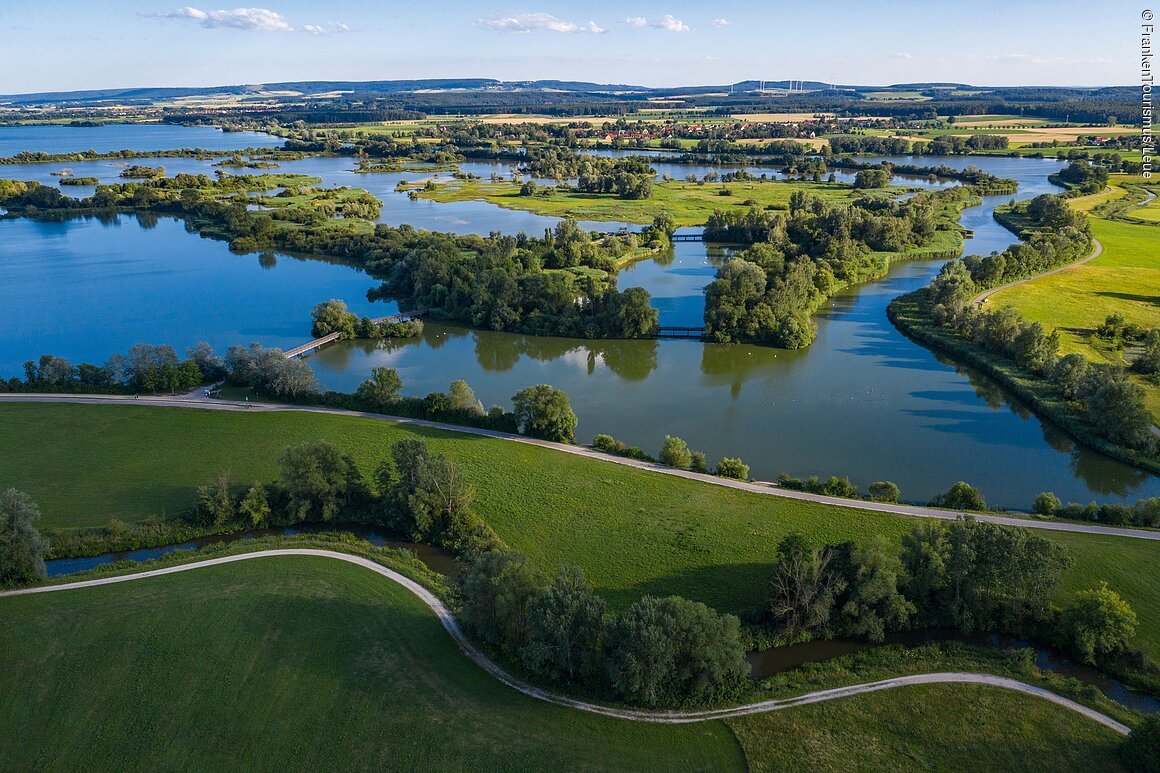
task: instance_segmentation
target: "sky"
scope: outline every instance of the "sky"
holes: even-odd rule
[[[403,2],[396,0],[251,0],[224,0],[0,0],[0,93],[145,86],[211,86],[299,80],[384,80],[402,78],[485,77],[506,80],[563,79],[654,86],[725,84],[749,79],[801,79],[855,85],[942,81],[989,85],[1126,85],[1137,83],[1141,5],[1123,0],[1055,0],[1049,5],[1031,0],[903,0],[899,2],[782,2],[589,0],[583,3],[494,0]]]

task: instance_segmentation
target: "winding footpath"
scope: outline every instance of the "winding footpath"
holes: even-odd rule
[[[278,556],[307,556],[334,559],[364,567],[404,587],[429,607],[466,656],[502,683],[529,697],[577,710],[630,721],[664,724],[686,724],[763,713],[910,685],[929,684],[977,684],[1011,690],[1045,699],[1096,721],[1122,735],[1128,735],[1130,728],[1103,713],[1041,688],[1012,679],[984,673],[950,672],[919,674],[812,692],[791,698],[773,699],[732,707],[695,711],[646,711],[614,708],[575,699],[533,686],[512,676],[471,643],[463,633],[450,609],[434,594],[418,583],[395,571],[362,557],[324,549],[295,548],[267,550],[217,558],[126,575],[0,592],[0,597],[4,597],[73,590],[139,580],[241,561]]]
[[[1081,266],[1097,258],[1102,254],[1103,246],[1099,240],[1093,238],[1093,251],[1088,257],[1039,274],[999,286],[981,293],[971,300],[971,306],[976,309],[988,301],[991,296],[1004,290]]]
[[[759,494],[813,502],[859,510],[891,513],[913,517],[954,520],[967,512],[905,504],[897,504],[839,498],[780,488],[769,482],[746,482],[693,472],[608,454],[583,446],[565,444],[497,431],[389,415],[321,407],[268,403],[250,403],[209,398],[204,397],[204,387],[186,394],[173,397],[132,397],[117,395],[97,395],[0,393],[0,403],[62,403],[104,405],[124,405],[246,412],[303,412],[362,418],[522,443],[647,471]],[[998,515],[972,514],[977,520],[1006,525],[1047,530],[1133,538],[1160,541],[1160,530],[1147,530]]]

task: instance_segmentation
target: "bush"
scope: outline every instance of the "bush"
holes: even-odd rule
[[[987,510],[985,499],[979,490],[960,480],[945,493],[934,498],[929,504],[934,507],[941,507],[949,509],[984,512]]]
[[[717,467],[716,471],[716,475],[722,477],[745,481],[748,480],[750,468],[738,458],[724,458]]]
[[[1120,760],[1128,770],[1144,773],[1160,773],[1160,715],[1151,715],[1145,717],[1132,731],[1120,747]]]
[[[1036,496],[1032,506],[1032,512],[1039,515],[1048,516],[1054,516],[1061,509],[1062,505],[1061,500],[1051,492],[1042,492]]]
[[[1135,634],[1137,617],[1126,600],[1107,586],[1106,582],[1102,582],[1098,588],[1077,592],[1060,613],[1058,624],[1059,639],[1083,662],[1094,664],[1105,658],[1127,651]]]
[[[868,491],[870,500],[878,502],[891,503],[896,503],[899,501],[900,493],[899,487],[891,481],[879,481],[870,484]]]
[[[663,442],[659,457],[661,463],[667,466],[686,470],[690,468],[692,459],[690,449],[684,441],[677,437],[666,435]]]

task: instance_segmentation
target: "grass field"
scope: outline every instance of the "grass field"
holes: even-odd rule
[[[669,726],[613,720],[538,702],[504,686],[463,657],[430,612],[406,590],[358,567],[321,558],[273,557],[103,588],[0,599],[5,625],[0,632],[0,740],[6,769],[162,770],[410,769],[733,770],[913,768],[1107,769],[1118,736],[1097,724],[1038,698],[967,685],[913,687],[723,722]]]
[[[770,205],[788,208],[789,198],[794,191],[802,191],[836,202],[847,202],[860,197],[864,192],[842,183],[813,183],[772,181],[698,184],[681,181],[667,181],[654,184],[651,198],[637,201],[620,199],[613,195],[558,191],[546,196],[519,196],[519,185],[511,182],[457,181],[441,185],[433,191],[420,191],[420,197],[442,203],[470,200],[482,200],[504,208],[530,211],[538,214],[589,220],[615,221],[648,224],[661,209],[670,212],[679,226],[702,225],[715,210],[748,207],[744,202],[752,199],[760,209]],[[892,186],[882,191],[896,194],[908,189],[900,186]],[[729,196],[719,195],[723,188],[732,192]]]
[[[6,624],[0,632],[0,744],[4,769],[210,770],[431,769],[515,770],[541,766],[549,759],[579,769],[667,767],[673,769],[739,769],[741,752],[723,724],[669,727],[623,722],[557,707],[517,694],[465,659],[429,610],[406,590],[362,568],[320,558],[275,557],[106,588],[0,600]]]
[[[1028,319],[1060,332],[1062,353],[1078,352],[1095,361],[1124,362],[1123,354],[1103,346],[1092,336],[1095,330],[1111,313],[1120,312],[1130,322],[1148,329],[1160,327],[1160,228],[1094,216],[1089,219],[1094,235],[1104,246],[1103,255],[1079,267],[996,293],[988,304],[996,309],[1006,305],[1014,306]],[[1124,189],[1114,185],[1109,191],[1073,200],[1077,208],[1090,212],[1094,207],[1123,197]],[[1146,388],[1152,414],[1160,421],[1160,383],[1137,377],[1137,382]],[[1133,208],[1127,213],[1138,218],[1143,213],[1154,214],[1160,221],[1160,210],[1152,200],[1153,209]]]
[[[614,608],[623,608],[644,594],[678,594],[738,613],[760,604],[765,597],[775,548],[783,536],[797,530],[817,543],[866,540],[877,533],[896,539],[916,523],[914,519],[737,491],[507,441],[401,426],[378,420],[299,413],[228,413],[164,408],[4,403],[0,410],[0,488],[14,486],[31,494],[44,511],[44,527],[100,526],[114,516],[131,523],[155,514],[175,515],[191,508],[196,488],[227,469],[238,482],[275,479],[280,449],[295,443],[326,437],[349,453],[368,474],[397,439],[419,435],[460,463],[478,490],[476,509],[507,543],[548,568],[567,562],[581,566]],[[1140,540],[1088,535],[1048,534],[1069,547],[1077,562],[1064,578],[1067,592],[1105,581],[1125,595],[1140,616],[1140,644],[1154,653],[1160,648],[1160,556],[1153,545]]]
[[[803,771],[802,760],[809,760],[809,770],[948,770],[965,769],[995,771],[1064,770],[1118,770],[1115,760],[1116,737],[1082,718],[1062,717],[1049,705],[1029,697],[973,686],[930,685],[861,696],[852,699],[805,706],[787,712],[730,720],[730,724],[745,753],[750,771]]]

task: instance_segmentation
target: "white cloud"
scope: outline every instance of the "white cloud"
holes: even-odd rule
[[[650,26],[659,29],[675,32],[688,32],[692,29],[682,21],[669,14],[666,14],[660,17],[655,18],[650,22]]]
[[[710,21],[712,26],[718,28],[722,28],[730,25],[731,23],[728,19],[722,18],[716,18]]]
[[[898,52],[891,54],[892,57],[898,59],[909,60],[914,58],[911,54],[904,52]]]
[[[477,25],[497,31],[520,33],[528,33],[536,31],[549,31],[561,33],[602,33],[606,31],[593,21],[578,23],[562,20],[548,13],[536,12],[513,14],[509,16],[496,16],[485,19],[477,20]]]
[[[303,25],[301,29],[306,33],[317,36],[347,32],[351,31],[351,27],[341,22],[329,22],[325,25],[309,24]]]
[[[635,27],[642,27],[646,25],[648,21],[646,17],[638,16],[625,18],[624,23]]]
[[[266,8],[238,8],[230,10],[203,10],[192,7],[185,7],[156,15],[163,18],[194,21],[206,28],[222,27],[243,30],[274,31],[293,31],[293,27],[281,14]]]

